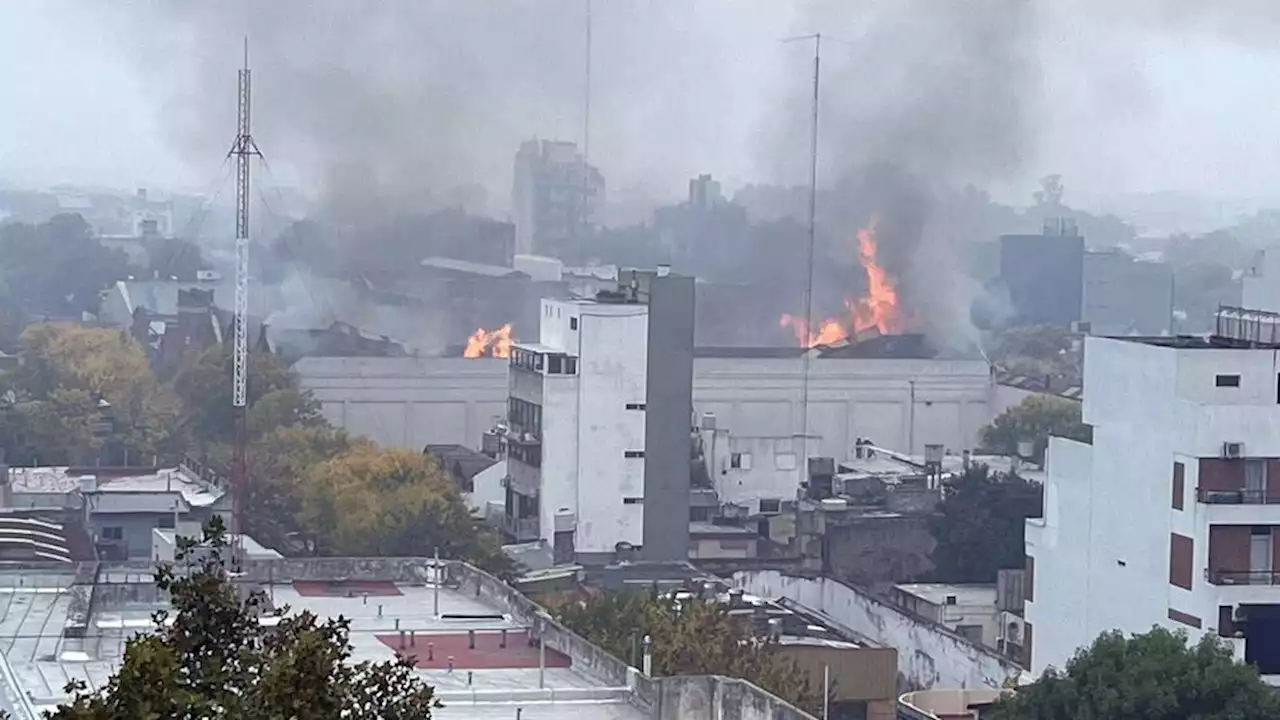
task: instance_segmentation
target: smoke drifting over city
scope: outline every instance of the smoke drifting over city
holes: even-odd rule
[[[679,198],[682,179],[704,172],[796,186],[807,181],[812,42],[779,43],[788,34],[824,32],[818,218],[825,232],[816,253],[836,268],[816,271],[815,315],[839,313],[841,300],[864,289],[854,232],[876,219],[879,253],[916,328],[952,346],[973,341],[968,308],[982,289],[958,269],[965,236],[949,200],[969,184],[984,188],[1037,175],[1042,121],[1051,106],[1042,76],[1075,12],[1113,23],[1090,44],[1121,55],[1125,33],[1194,33],[1232,42],[1258,42],[1280,11],[1245,0],[1209,9],[1190,1],[1146,4],[1143,11],[1084,0],[1071,9],[997,0],[954,5],[923,2],[798,2],[751,9],[723,0],[695,2],[597,2],[592,19],[590,158],[609,177],[611,195],[635,198],[648,209]],[[588,2],[421,3],[239,2],[214,4],[160,3],[127,15],[125,47],[160,98],[170,137],[196,165],[218,156],[233,123],[229,96],[239,37],[249,36],[256,73],[255,132],[274,166],[291,168],[349,252],[366,252],[361,234],[393,214],[457,205],[500,217],[510,210],[511,159],[520,140],[538,136],[584,141]],[[1100,63],[1084,66],[1100,126],[1125,113],[1150,111],[1140,70]],[[799,287],[781,290],[789,311],[798,310]],[[768,276],[772,261],[762,254],[760,276]]]

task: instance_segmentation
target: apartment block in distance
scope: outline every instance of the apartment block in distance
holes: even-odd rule
[[[1064,663],[1103,631],[1146,632],[1155,624],[1187,632],[1192,640],[1209,633],[1230,644],[1237,659],[1255,664],[1266,679],[1280,679],[1280,438],[1280,314],[1226,307],[1217,313],[1215,333],[1207,337],[1086,338],[1083,420],[1094,428],[1092,445],[1054,438],[1049,447],[1043,519],[1027,520],[1026,644],[1033,674]]]
[[[693,279],[660,272],[621,271],[617,291],[602,292],[593,300],[542,300],[538,343],[517,342],[510,354],[508,415],[504,437],[508,471],[502,528],[516,542],[543,541],[559,562],[611,560],[622,547],[642,548],[646,559],[687,560],[689,552],[690,461],[692,445]],[[645,513],[646,506],[659,508],[657,513]]]

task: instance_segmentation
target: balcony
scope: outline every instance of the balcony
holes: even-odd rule
[[[503,508],[491,505],[486,512],[486,522],[490,525],[500,529],[504,534],[513,538],[515,543],[531,542],[540,539],[540,524],[538,516],[519,518],[506,514]]]
[[[1275,490],[1250,489],[1230,490],[1210,490],[1203,488],[1197,488],[1197,499],[1200,504],[1205,505],[1209,522],[1216,524],[1245,525],[1267,525],[1280,524],[1280,493]]]
[[[1280,572],[1274,571],[1225,571],[1219,570],[1210,573],[1210,583],[1217,585],[1280,585]]]
[[[1207,578],[1210,583],[1218,587],[1219,605],[1265,605],[1280,602],[1280,571],[1232,571],[1216,570],[1207,573]]]

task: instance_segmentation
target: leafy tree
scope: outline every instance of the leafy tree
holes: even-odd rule
[[[53,720],[92,720],[186,718],[360,718],[383,720],[429,719],[438,703],[431,688],[415,677],[410,660],[351,664],[350,625],[344,618],[321,620],[309,612],[289,613],[288,608],[272,609],[260,590],[245,594],[231,582],[225,557],[225,530],[216,518],[205,530],[203,542],[182,540],[175,564],[161,564],[156,571],[156,585],[171,596],[173,610],[156,613],[154,632],[129,639],[120,669],[101,692],[89,692],[79,680],[68,687],[77,697],[48,716]],[[276,623],[261,623],[263,617],[280,618]]]
[[[931,522],[931,531],[936,542],[931,558],[935,568],[927,577],[931,581],[951,583],[988,583],[997,581],[998,570],[1024,567],[1025,561],[1025,520],[1030,517],[1041,517],[1044,490],[1041,485],[1018,476],[992,473],[985,465],[976,464],[963,474],[947,481],[939,512]]]
[[[1030,459],[1042,463],[1050,436],[1058,436],[1084,442],[1092,442],[1092,429],[1081,421],[1081,402],[1048,395],[1031,395],[1015,406],[1008,409],[980,431],[983,448],[993,452],[1006,455],[1018,455],[1020,443],[1029,441],[1032,445]]]
[[[302,530],[300,519],[305,479],[315,466],[349,450],[352,442],[345,432],[322,424],[283,423],[256,436],[247,450],[247,461],[251,480],[248,484],[245,511],[246,531],[256,539],[272,547],[285,548],[294,535]],[[314,543],[315,538],[299,538]]]
[[[1119,632],[1106,633],[1069,662],[1064,671],[1050,669],[1039,680],[1002,699],[991,709],[992,720],[1101,720],[1115,718],[1142,718],[1146,720],[1272,720],[1280,716],[1280,695],[1260,679],[1255,668],[1234,662],[1229,650],[1210,635],[1188,648],[1185,635],[1158,628],[1144,634],[1127,638]]]
[[[180,441],[173,433],[179,411],[177,396],[159,382],[150,369],[145,351],[134,340],[119,332],[58,323],[30,325],[20,337],[21,365],[3,378],[8,402],[0,410],[1,424],[11,431],[3,437],[17,453],[15,459],[39,459],[45,462],[84,462],[106,444],[105,462],[123,462],[126,458],[150,461],[153,456],[174,454]]]
[[[230,442],[234,439],[234,420],[232,400],[233,361],[231,343],[223,343],[211,347],[186,362],[174,380],[174,387],[185,407],[184,428],[205,451],[211,443]],[[250,428],[253,429],[256,415],[258,432],[266,432],[271,427],[265,415],[274,415],[277,420],[292,414],[295,419],[313,421],[318,417],[318,410],[297,387],[296,379],[274,354],[250,351],[248,358],[248,397]],[[271,397],[276,391],[288,391],[294,394]],[[261,400],[269,399],[268,405],[261,409],[257,408]]]
[[[63,214],[37,225],[14,223],[0,226],[0,256],[4,261],[0,266],[0,295],[24,310],[30,316],[77,317],[83,312],[96,312],[100,290],[128,275],[128,261],[123,253],[104,248],[95,238],[89,225],[78,215]]]
[[[639,666],[642,638],[650,637],[652,672],[656,676],[713,674],[745,679],[797,706],[819,714],[822,706],[822,693],[793,661],[775,653],[776,641],[758,633],[748,619],[730,615],[726,606],[720,602],[693,597],[679,599],[650,592],[629,591],[600,595],[584,601],[565,603],[553,609],[558,622],[614,655]]]
[[[1041,378],[1046,377],[1063,379],[1067,383],[1079,383],[1081,379],[1080,354],[1073,349],[1075,338],[1066,328],[1050,325],[1020,325],[1006,328],[995,334],[991,352],[995,363],[1007,372]]]
[[[349,450],[311,468],[301,492],[300,524],[322,554],[365,556],[429,555],[438,547],[443,557],[464,558],[501,577],[510,577],[518,568],[503,554],[493,534],[472,518],[454,482],[433,458],[402,448],[381,448],[367,440],[353,443]]]

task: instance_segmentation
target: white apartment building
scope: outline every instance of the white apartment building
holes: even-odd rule
[[[1218,314],[1218,333],[1208,338],[1115,339],[1091,337],[1086,340],[1083,420],[1094,428],[1092,445],[1054,438],[1049,447],[1043,519],[1027,520],[1026,640],[1033,674],[1063,664],[1103,631],[1146,632],[1156,625],[1187,631],[1193,640],[1209,632],[1228,640],[1238,659],[1256,663],[1264,676],[1280,675],[1280,430],[1280,315],[1226,308]]]
[[[504,528],[519,541],[543,540],[558,553],[614,553],[618,542],[642,545],[645,449],[646,355],[649,308],[643,304],[570,300],[543,300],[538,343],[516,343],[511,354],[507,441],[509,478],[506,491]]]

